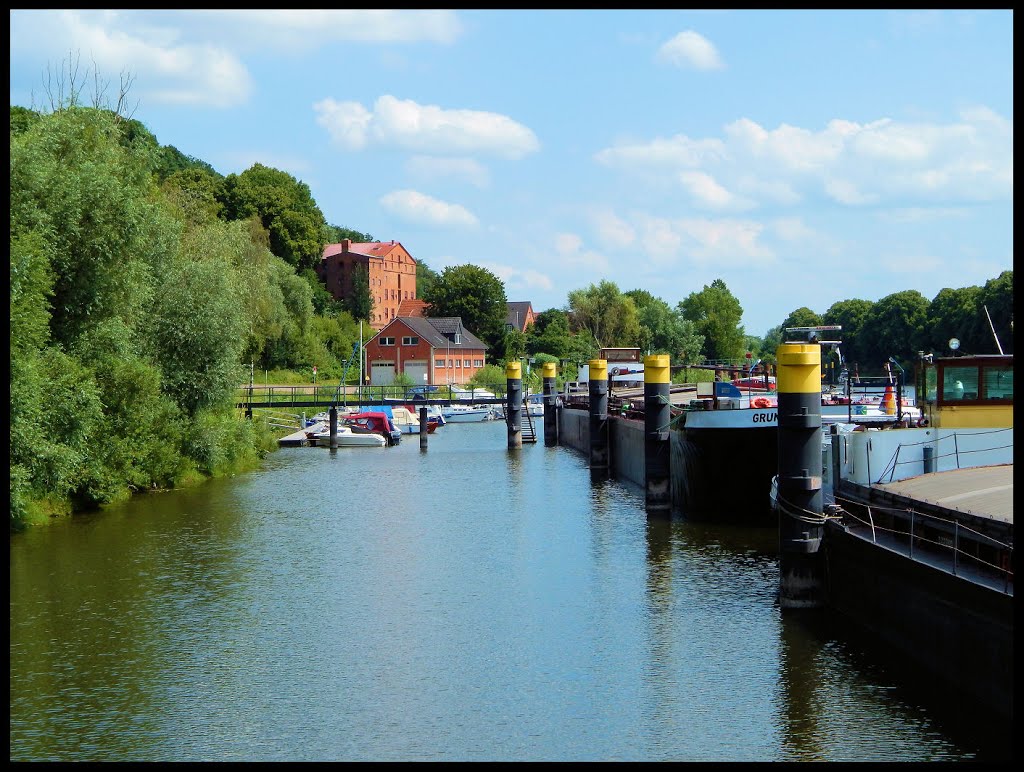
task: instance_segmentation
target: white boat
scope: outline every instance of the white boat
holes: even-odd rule
[[[399,405],[392,405],[390,408],[394,425],[404,434],[419,434],[421,425],[418,415],[405,406]],[[436,430],[438,423],[429,421],[429,410],[428,412],[428,423],[427,432],[431,433]]]
[[[527,411],[530,416],[539,417],[544,417],[544,397],[543,393],[529,395],[526,400],[525,405]]]
[[[494,413],[492,409],[489,405],[469,405],[453,404],[448,406],[443,406],[441,410],[446,423],[461,423],[478,422],[494,420]]]
[[[386,447],[387,441],[382,435],[374,433],[355,433],[350,427],[338,424],[336,434],[337,447]],[[329,425],[318,423],[306,430],[306,436],[316,446],[330,447],[330,429]]]
[[[501,407],[490,401],[499,399],[494,393],[482,388],[466,389],[456,386],[450,386],[450,392],[453,404],[441,407],[441,413],[446,422],[459,423],[475,422],[492,420],[496,419],[496,408]],[[476,402],[477,400],[489,400],[485,403]]]

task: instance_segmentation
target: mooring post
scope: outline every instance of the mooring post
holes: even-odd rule
[[[331,406],[329,410],[329,447],[335,450],[338,446],[337,434],[338,422],[338,412],[336,406]]]
[[[644,359],[645,487],[645,503],[648,514],[671,515],[670,446],[669,424],[671,420],[670,399],[670,357],[666,355],[647,355]]]
[[[428,430],[427,407],[424,405],[419,408],[419,445],[421,450],[427,450],[428,446]]]
[[[589,458],[592,479],[596,476],[607,477],[609,468],[607,359],[591,359],[588,366],[589,372],[589,443],[590,447]]]
[[[506,364],[505,372],[507,380],[506,403],[506,415],[508,446],[510,448],[522,448],[521,420],[522,402],[522,390],[521,363],[517,361],[511,361]]]
[[[820,343],[782,343],[777,350],[778,374],[778,477],[777,494],[780,547],[780,607],[785,608],[818,608],[824,604],[824,564],[820,549],[823,527]]]
[[[556,364],[552,362],[544,362],[542,366],[542,370],[544,401],[544,436],[545,446],[558,446],[558,427],[557,423],[558,417],[557,409]]]

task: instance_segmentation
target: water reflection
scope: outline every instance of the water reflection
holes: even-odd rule
[[[819,630],[778,612],[776,535],[769,530],[705,525],[645,515],[643,490],[612,480],[592,481],[584,455],[539,444],[509,450],[503,422],[442,427],[423,454],[415,441],[384,449],[298,448],[271,454],[262,471],[194,489],[147,496],[98,515],[11,536],[11,760],[367,760],[390,761],[811,760],[973,758],[976,751],[937,727],[930,713],[892,687],[891,677],[864,667],[826,625]]]

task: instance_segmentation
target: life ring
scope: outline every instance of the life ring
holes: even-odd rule
[[[929,425],[929,421],[927,417],[923,416],[916,421],[916,426],[919,428],[924,428]]]
[[[770,403],[768,399],[764,397],[758,397],[751,400],[751,406],[754,408],[766,408],[770,406]]]

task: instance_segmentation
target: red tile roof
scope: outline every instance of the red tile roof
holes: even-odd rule
[[[396,314],[397,317],[426,317],[425,311],[428,305],[424,300],[418,299],[408,299],[400,301]]]

